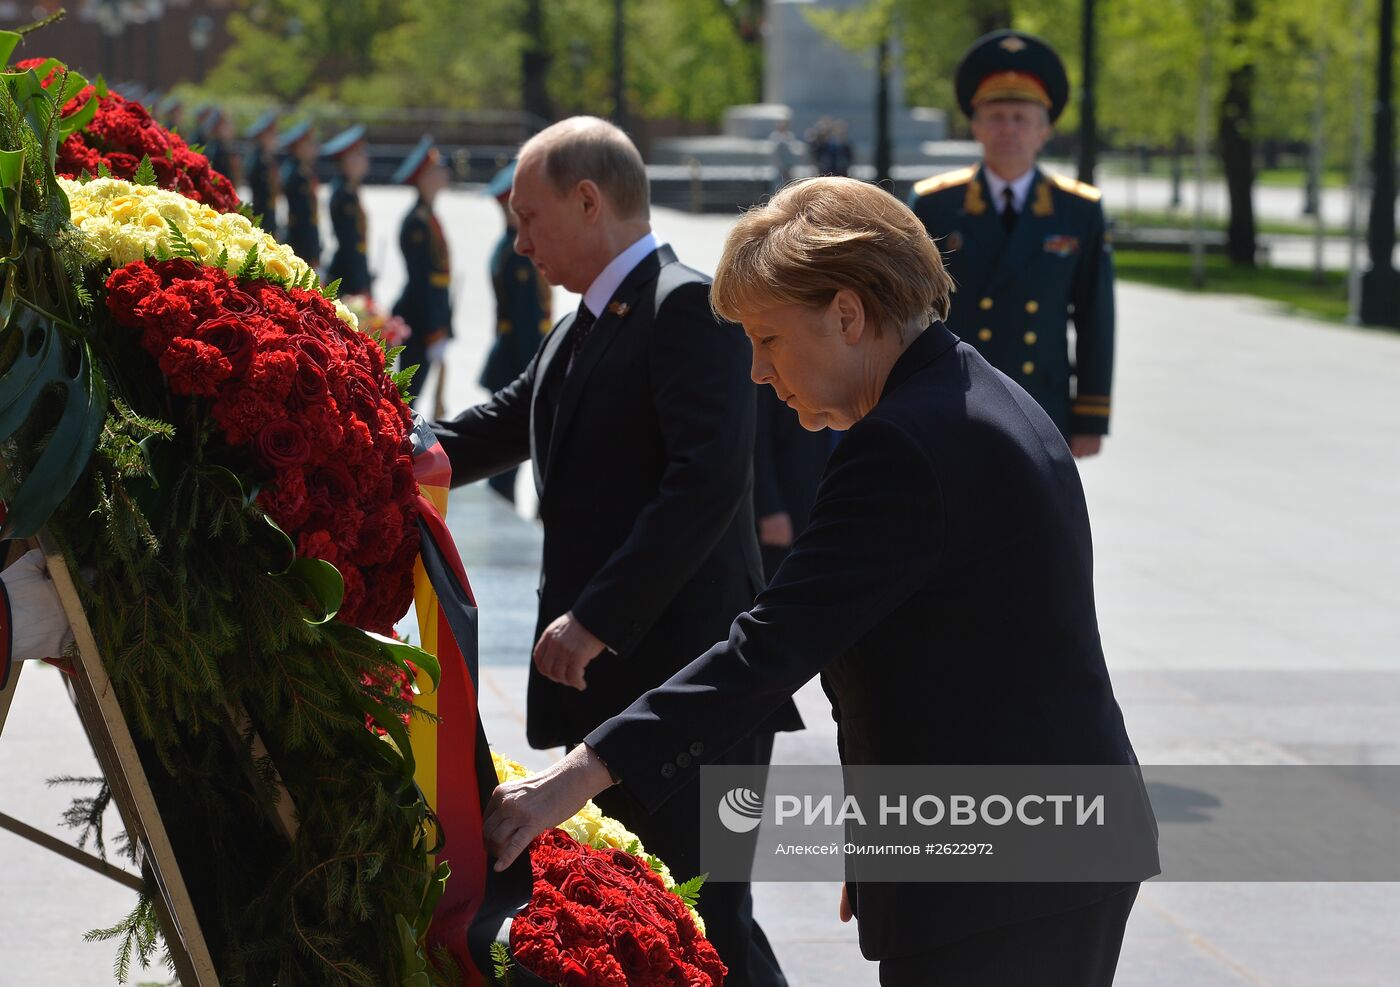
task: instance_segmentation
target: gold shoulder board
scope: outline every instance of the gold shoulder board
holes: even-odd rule
[[[930,177],[915,184],[913,188],[916,195],[922,196],[943,189],[966,184],[975,178],[977,171],[977,166],[970,166]]]
[[[1102,191],[1095,186],[1053,173],[1048,175],[1053,184],[1063,191],[1091,201],[1099,201],[1102,197]]]

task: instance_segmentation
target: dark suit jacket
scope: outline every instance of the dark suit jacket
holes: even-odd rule
[[[1027,200],[1008,238],[998,204],[992,201],[984,169],[971,166],[928,179],[915,185],[909,204],[943,250],[944,263],[959,289],[953,295],[947,326],[1036,398],[1064,434],[1106,434],[1109,423],[1114,340],[1113,262],[1100,195],[1094,187],[1037,170]],[[1070,352],[1066,322],[1073,317],[1076,329],[1074,352]]]
[[[803,428],[796,413],[779,399],[771,386],[759,384],[757,398],[757,426],[755,446],[755,478],[754,497],[756,514],[761,517],[776,513],[787,513],[791,518],[795,535],[800,533],[807,523],[818,485],[829,455],[831,433],[827,431],[811,432]]]
[[[574,314],[560,321],[522,375],[483,404],[433,428],[453,464],[453,485],[479,480],[532,458],[545,536],[537,636],[555,618],[568,611],[611,648],[588,665],[584,693],[552,682],[530,667],[526,736],[536,749],[574,742],[725,635],[732,618],[748,607],[763,584],[751,500],[754,408],[747,341],[737,326],[717,322],[708,307],[708,279],[679,263],[668,246],[647,257],[623,282],[577,356],[573,372],[565,376]],[[770,730],[800,727],[794,706],[779,701],[768,712],[785,707]]]
[[[874,410],[848,431],[831,456],[809,524],[752,611],[737,618],[727,643],[717,646],[585,739],[643,805],[655,806],[818,672],[833,703],[843,760],[849,764],[1134,764],[1135,760],[1105,668],[1095,617],[1089,520],[1077,470],[1059,431],[1037,403],[937,322],[900,357]],[[872,960],[916,953],[982,931],[1103,898],[1124,885],[1054,884],[865,884],[854,887],[862,950]]]

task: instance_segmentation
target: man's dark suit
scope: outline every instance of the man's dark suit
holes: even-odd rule
[[[897,360],[875,409],[848,431],[831,456],[809,524],[753,609],[734,622],[730,637],[586,738],[633,797],[649,807],[657,805],[818,672],[838,719],[840,755],[847,764],[1132,764],[1136,761],[1106,671],[1095,617],[1089,520],[1077,469],[1056,426],[1033,399],[937,322]],[[1135,886],[1072,884],[868,884],[851,887],[864,955],[881,960],[928,952],[985,931],[1075,909]]]
[[[665,245],[647,257],[624,279],[565,373],[573,341],[573,314],[549,334],[523,374],[483,404],[433,428],[453,465],[453,486],[479,480],[531,458],[545,534],[537,637],[558,616],[569,613],[610,648],[587,665],[585,692],[552,682],[530,667],[526,733],[533,748],[572,744],[718,640],[763,585],[751,499],[754,408],[747,341],[737,326],[717,322],[709,309],[707,278],[677,262]],[[683,880],[698,873],[698,786],[690,786],[695,809],[652,815],[617,791],[598,803],[634,831]],[[744,919],[749,885],[707,887],[702,909],[721,957],[734,967],[733,952],[759,931]],[[765,723],[752,722],[742,763],[764,762],[762,736],[801,727],[791,700],[774,704]]]

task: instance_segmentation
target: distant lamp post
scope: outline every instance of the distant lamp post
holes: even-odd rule
[[[215,24],[212,18],[207,15],[201,14],[192,19],[189,31],[189,40],[191,47],[194,51],[198,74],[197,79],[200,83],[204,81],[207,69],[205,54],[213,38]]]
[[[1380,0],[1379,50],[1374,122],[1372,197],[1367,240],[1371,266],[1361,277],[1360,320],[1372,325],[1400,326],[1400,279],[1393,265],[1396,234],[1394,215],[1396,190],[1395,177],[1395,136],[1392,98],[1394,45],[1394,0]]]

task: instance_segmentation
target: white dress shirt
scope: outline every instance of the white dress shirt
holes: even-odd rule
[[[648,256],[661,246],[654,233],[648,232],[620,253],[603,269],[584,293],[583,302],[595,318],[600,316],[626,277]]]
[[[1015,209],[1018,213],[1023,212],[1035,174],[1034,168],[1009,182],[999,176],[989,168],[984,166],[983,170],[986,177],[993,202],[998,213],[1003,211],[1005,204],[1005,189],[1011,187]]]

